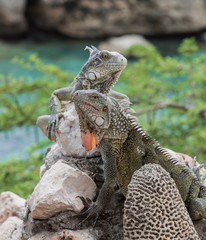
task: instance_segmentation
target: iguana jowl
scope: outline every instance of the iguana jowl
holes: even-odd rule
[[[95,134],[98,141],[99,147],[104,163],[104,169],[105,181],[96,202],[92,203],[85,214],[88,216],[95,215],[98,219],[98,214],[104,209],[112,195],[117,184],[126,197],[127,187],[135,170],[141,168],[144,164],[153,163],[159,164],[168,172],[174,180],[192,219],[195,220],[203,218],[206,218],[206,189],[198,179],[191,169],[184,164],[179,162],[175,159],[153,139],[150,136],[146,135],[139,125],[135,121],[134,117],[126,113],[123,108],[114,98],[106,96],[94,90],[82,90],[76,92],[73,97],[77,112],[82,114],[83,113],[85,117],[92,125],[95,130]],[[81,198],[84,203],[88,206],[88,204],[85,199]]]
[[[122,71],[127,65],[127,59],[119,53],[115,52],[111,52],[106,50],[100,51],[96,48],[92,46],[92,48],[86,47],[90,52],[90,56],[88,60],[84,65],[74,81],[74,86],[58,89],[53,92],[51,96],[50,103],[51,115],[40,116],[37,120],[37,126],[48,136],[50,140],[55,140],[55,130],[58,124],[59,117],[59,113],[61,110],[61,101],[67,101],[72,100],[73,93],[78,90],[85,89],[95,89],[100,92],[105,94],[109,94],[116,98],[121,99],[129,99],[124,95],[114,91],[110,91],[112,87],[116,82]],[[84,120],[84,116],[79,116],[80,120],[80,125],[83,138],[91,133],[92,131],[88,125],[88,122]]]

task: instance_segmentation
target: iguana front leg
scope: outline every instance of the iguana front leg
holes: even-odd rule
[[[206,188],[205,186],[201,186],[200,189],[198,196],[198,198],[192,199],[188,207],[188,211],[192,220],[198,220],[204,218],[206,219]]]
[[[57,128],[59,119],[58,116],[58,114],[61,108],[61,101],[67,101],[72,100],[73,93],[74,89],[73,87],[68,87],[64,88],[58,89],[52,93],[50,101],[50,107],[51,113],[50,118],[48,124],[48,138],[53,141],[56,139],[55,134],[55,129]]]
[[[112,140],[106,139],[101,142],[100,147],[101,156],[102,156],[104,163],[104,183],[101,189],[97,199],[96,202],[89,201],[80,196],[80,198],[87,209],[87,210],[77,215],[80,215],[84,217],[84,218],[83,222],[88,219],[88,218],[93,217],[95,218],[94,222],[94,226],[100,214],[105,208],[109,202],[114,192],[117,185],[117,176],[116,157],[116,153],[117,155],[116,149],[121,149],[116,147],[113,143],[114,140]]]

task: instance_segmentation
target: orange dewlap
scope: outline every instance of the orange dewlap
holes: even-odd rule
[[[85,132],[87,133],[81,132],[81,137],[83,146],[87,152],[88,151],[89,151],[96,147],[97,143],[96,138],[93,132],[92,133],[88,130]]]

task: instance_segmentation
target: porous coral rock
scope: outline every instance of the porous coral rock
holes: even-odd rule
[[[130,183],[128,186],[128,191],[125,203],[124,214],[124,240],[139,239],[155,239],[180,240],[184,239],[191,240],[200,240],[200,239],[196,231],[182,199],[174,181],[171,177],[170,174],[159,165],[155,164],[146,164],[134,173]]]

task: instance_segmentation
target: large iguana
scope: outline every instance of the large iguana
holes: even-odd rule
[[[55,90],[51,95],[50,104],[51,115],[46,115],[42,116],[37,119],[37,126],[47,135],[50,140],[55,140],[55,130],[58,124],[59,118],[59,113],[61,110],[61,101],[67,101],[72,100],[72,97],[75,91],[83,89],[95,89],[100,92],[105,94],[109,94],[116,98],[128,100],[128,98],[124,95],[114,91],[110,91],[112,86],[115,84],[122,71],[127,65],[127,59],[119,53],[115,52],[111,52],[106,50],[100,51],[93,46],[90,48],[86,47],[90,52],[90,56],[88,60],[84,65],[74,81],[74,87],[68,87]],[[88,126],[88,122],[84,120],[84,116],[79,116],[80,120],[80,124],[83,143],[86,149],[90,150],[91,146],[87,144],[87,138],[91,139],[93,137],[93,146],[95,146],[96,142],[92,133],[92,129]]]
[[[97,198],[96,202],[89,203],[86,199],[81,198],[83,202],[88,209],[82,214],[86,216],[85,219],[93,215],[95,216],[96,221],[100,212],[104,209],[111,197],[117,185],[126,197],[128,184],[129,184],[133,173],[138,169],[145,164],[152,163],[160,164],[166,171],[168,171],[175,182],[183,200],[193,220],[204,218],[206,218],[206,189],[189,167],[184,164],[179,162],[170,155],[167,150],[160,146],[156,141],[146,134],[131,115],[126,113],[123,108],[115,99],[102,94],[94,90],[82,90],[75,92],[73,99],[76,107],[77,113],[84,114],[85,118],[90,122],[95,130],[94,133],[97,139],[99,148],[104,162],[104,173],[105,181]]]

